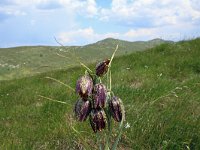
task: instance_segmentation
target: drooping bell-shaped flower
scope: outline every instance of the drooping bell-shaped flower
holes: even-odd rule
[[[95,133],[98,131],[100,131],[106,127],[106,115],[103,109],[93,109],[90,114],[90,123],[92,128]]]
[[[87,97],[91,95],[92,93],[93,85],[93,81],[91,77],[87,75],[85,75],[81,77],[77,80],[76,87],[76,91],[84,100],[88,98]]]
[[[103,108],[105,107],[106,99],[106,95],[107,91],[105,85],[101,83],[97,84],[94,86],[94,108]]]
[[[77,101],[74,108],[75,115],[79,121],[84,121],[88,118],[87,117],[89,114],[91,110],[91,102],[88,100],[84,101],[86,100],[83,101],[82,99],[81,99],[77,100]]]
[[[115,121],[120,122],[122,120],[122,116],[124,112],[123,107],[123,103],[122,105],[121,99],[115,96],[113,97],[112,97],[109,103],[109,107],[111,114]]]
[[[105,60],[102,62],[96,65],[96,75],[98,76],[102,76],[107,73],[108,69],[108,64],[109,66],[110,60],[108,59],[106,60]]]

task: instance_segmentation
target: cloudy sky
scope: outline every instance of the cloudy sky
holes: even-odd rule
[[[56,37],[58,41],[66,45],[83,45],[97,41],[109,37],[132,41],[139,40],[149,40],[155,38],[161,38],[169,40],[176,40],[188,39],[200,36],[200,0],[117,0],[0,0],[0,47],[7,47],[25,45],[58,45],[54,39]]]

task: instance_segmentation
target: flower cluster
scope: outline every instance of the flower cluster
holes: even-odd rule
[[[81,97],[77,101],[74,109],[75,115],[79,121],[85,121],[89,115],[89,117],[90,123],[93,130],[96,134],[96,132],[106,128],[107,120],[108,116],[112,116],[115,121],[120,122],[122,121],[123,113],[124,113],[123,109],[123,105],[121,99],[115,96],[110,94],[111,93],[101,81],[100,78],[106,74],[108,72],[110,60],[108,59],[96,65],[96,72],[95,74],[89,73],[88,72],[77,80],[76,87],[76,93]]]

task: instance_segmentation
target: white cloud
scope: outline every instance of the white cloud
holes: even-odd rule
[[[47,0],[27,0],[29,1],[25,0],[14,0],[12,1],[16,4],[23,5],[27,5],[32,4],[32,5],[40,3],[45,1]]]
[[[139,27],[152,27],[159,26],[172,25],[183,24],[189,21],[192,23],[199,22],[200,18],[200,4],[199,0],[166,0],[161,1],[153,0],[112,0],[111,7],[109,8],[102,8],[97,5],[96,0],[12,0],[12,6],[5,5],[4,7],[12,9],[13,13],[15,11],[22,12],[22,10],[27,10],[27,11],[31,8],[36,8],[41,10],[50,11],[53,9],[61,8],[65,9],[67,13],[75,15],[79,15],[82,17],[98,17],[102,21],[114,22],[124,26]],[[8,3],[8,1],[4,0],[4,3]],[[15,8],[13,5],[15,3]]]
[[[184,34],[183,32],[183,35],[180,35],[180,29],[179,31],[177,26],[177,28],[175,28],[172,26],[168,26],[164,27],[160,27],[146,28],[131,29],[122,35],[122,38],[126,40],[136,41],[137,40],[149,40],[157,38],[160,38],[166,40],[173,40],[178,41],[176,40],[181,40],[182,37],[183,39]]]
[[[98,9],[97,8],[95,0],[88,0],[86,6],[87,13],[89,17],[91,17],[97,14]]]
[[[7,8],[3,7],[0,7],[0,12],[5,14],[8,15],[18,16],[22,15],[26,15],[26,13],[20,10],[16,10],[8,7]]]
[[[96,36],[93,29],[90,27],[88,28],[81,29],[65,32],[59,33],[58,38],[59,41],[63,43],[72,43],[77,41],[75,40],[78,40],[82,38],[83,39],[89,41],[95,38],[96,38]]]
[[[130,29],[129,31],[124,34],[124,36],[128,38],[128,39],[132,39],[140,37],[145,37],[143,36],[147,37],[151,36],[155,36],[156,30],[155,28],[140,28],[142,29],[137,29],[133,30],[135,29]]]
[[[84,42],[80,44],[87,44],[98,41],[99,40],[104,39],[109,37],[118,38],[120,37],[120,34],[118,33],[107,33],[103,34],[95,33],[95,32],[92,27],[87,27],[89,28],[83,28],[71,31],[66,32],[62,32],[57,35],[58,40],[62,43],[65,44],[76,44],[80,42],[81,41],[83,41]]]
[[[100,20],[109,21],[111,20],[116,22],[120,24],[135,27],[139,27],[143,26],[148,27],[160,26],[171,25],[183,24],[189,21],[192,23],[200,19],[200,2],[197,0],[175,0],[177,1],[171,0],[160,1],[154,0],[139,0],[135,1],[123,0],[113,0],[112,3],[111,8],[106,9],[104,8],[100,10]]]
[[[59,0],[59,3],[63,5],[65,8],[70,10],[74,12],[72,13],[77,13],[81,15],[83,16],[81,17],[93,17],[97,14],[98,10],[96,3],[96,1],[94,0],[85,0],[87,1],[79,0]]]
[[[24,12],[26,11],[30,11],[31,9],[35,10],[36,9],[47,11],[50,11],[54,9],[62,8],[66,10],[69,14],[77,15],[78,14],[83,16],[84,17],[93,17],[97,14],[98,10],[95,0],[55,0],[12,0],[12,1],[8,3],[6,0],[0,3],[2,3],[2,6],[0,6],[1,9],[7,9],[11,10],[11,8],[13,12],[15,11],[19,11],[23,10]],[[3,5],[4,4],[6,5]]]
[[[83,28],[71,31],[66,32],[62,32],[57,35],[58,40],[62,43],[65,44],[80,45],[80,41],[82,41],[81,45],[83,45],[91,43],[107,38],[114,38],[126,40],[130,41],[143,40],[149,40],[157,38],[160,38],[166,40],[172,40],[176,41],[184,39],[188,39],[200,36],[200,29],[198,29],[198,27],[192,25],[188,24],[174,26],[172,25],[164,26],[160,27],[144,28],[131,29],[127,31],[122,33],[117,32],[101,33],[103,34],[97,33],[95,32],[92,27],[87,28]]]

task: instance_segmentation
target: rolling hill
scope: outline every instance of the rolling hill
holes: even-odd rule
[[[149,149],[177,150],[181,149],[200,150],[200,66],[200,38],[188,41],[183,41],[176,43],[165,43],[145,51],[140,51],[127,55],[121,56],[114,58],[112,66],[112,86],[113,92],[123,100],[126,112],[126,122],[131,126],[128,128],[124,128],[118,149],[122,150],[143,149]],[[44,77],[48,76],[52,77],[70,85],[75,88],[77,78],[85,72],[84,68],[78,66],[73,68],[47,72],[37,75],[14,80],[0,81],[0,149],[82,149],[98,149],[96,137],[91,128],[88,121],[81,123],[75,120],[73,113],[74,105],[77,99],[77,95],[68,88]],[[56,103],[42,98],[37,95],[41,95],[66,102],[67,105]],[[117,125],[113,122],[114,125],[112,137],[114,139],[116,135],[116,129]],[[93,69],[96,64],[92,63],[88,66]],[[99,57],[101,60],[105,57]]]
[[[80,61],[87,64],[88,63],[96,62],[111,55],[117,44],[119,45],[119,49],[118,56],[125,55],[129,54],[136,51],[141,51],[169,41],[165,41],[160,39],[156,39],[149,41],[145,42],[143,41],[131,42],[115,39],[110,38],[91,44],[83,46],[64,46],[66,47],[58,46],[28,46],[8,48],[0,48],[0,80],[5,80],[24,77],[48,71],[68,68],[79,65],[78,61]]]

